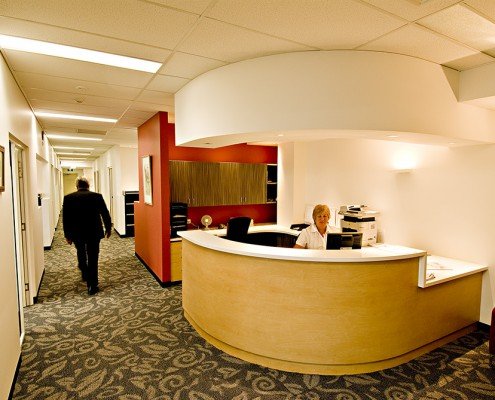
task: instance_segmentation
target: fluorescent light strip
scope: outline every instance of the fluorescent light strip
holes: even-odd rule
[[[91,151],[95,149],[93,148],[83,147],[79,147],[63,146],[54,146],[52,147],[56,149],[71,150],[82,150]]]
[[[36,117],[37,116],[43,117],[58,118],[65,119],[86,120],[91,121],[106,122],[113,123],[117,122],[117,119],[105,118],[76,115],[66,114],[55,113],[45,112],[35,112]]]
[[[152,73],[156,73],[162,65],[161,63],[108,53],[69,46],[52,43],[29,39],[4,35],[0,35],[0,47],[8,49],[16,50],[40,54],[101,64]]]
[[[60,156],[88,156],[92,153],[81,153],[63,152],[57,152],[56,154]]]
[[[73,136],[62,135],[50,134],[46,134],[47,137],[51,139],[62,139],[73,140],[98,141],[102,141],[102,139],[100,138],[92,138]]]

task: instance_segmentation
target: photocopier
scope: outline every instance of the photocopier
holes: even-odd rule
[[[343,232],[358,232],[362,233],[362,246],[366,246],[376,244],[377,240],[377,226],[375,216],[380,213],[376,211],[368,209],[368,207],[364,205],[346,205],[340,207],[339,214],[344,217],[339,221]]]

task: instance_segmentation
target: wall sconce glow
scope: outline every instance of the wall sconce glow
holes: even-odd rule
[[[112,66],[152,73],[156,73],[162,65],[161,63],[97,51],[63,45],[23,38],[4,35],[0,35],[0,47],[7,49],[16,50],[27,52],[83,61]]]
[[[91,141],[102,141],[102,139],[100,138],[92,138],[73,136],[62,135],[52,134],[46,134],[47,137],[51,139],[57,139],[72,140]]]
[[[408,152],[399,152],[394,155],[392,162],[392,167],[394,171],[401,172],[409,172],[417,167],[417,159],[414,153]]]
[[[117,119],[106,118],[96,117],[84,116],[78,115],[64,114],[44,112],[35,112],[35,115],[41,117],[57,118],[64,119],[85,120],[89,121],[106,122],[113,123],[117,122]]]

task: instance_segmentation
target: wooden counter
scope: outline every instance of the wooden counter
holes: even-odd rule
[[[426,288],[418,288],[418,271],[425,266],[426,253],[422,251],[395,246],[343,251],[325,251],[275,248],[234,242],[218,237],[212,232],[193,231],[180,233],[183,239],[182,271],[184,312],[187,319],[206,340],[227,353],[248,361],[268,367],[289,371],[320,374],[343,374],[371,372],[403,363],[471,331],[479,316],[481,284],[481,271]],[[268,231],[277,227],[263,227]]]

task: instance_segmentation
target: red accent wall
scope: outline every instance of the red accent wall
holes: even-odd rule
[[[170,236],[169,227],[170,221],[169,208],[170,196],[168,184],[162,185],[163,180],[168,182],[168,143],[164,139],[174,126],[167,123],[167,113],[158,113],[138,128],[138,161],[139,183],[139,202],[135,204],[135,252],[146,264],[162,282],[170,281]],[[152,205],[144,204],[143,185],[142,156],[151,155],[152,189]]]
[[[135,252],[148,266],[155,274],[162,283],[170,281],[170,222],[169,207],[170,199],[169,176],[169,160],[223,162],[264,163],[277,163],[277,148],[272,146],[255,146],[244,144],[240,144],[214,149],[208,149],[188,147],[179,147],[175,145],[175,125],[168,123],[167,113],[160,112],[138,128],[139,184],[140,201],[135,204]],[[258,223],[276,221],[276,204],[251,205],[190,207],[187,215],[195,225],[200,225],[200,220],[203,215],[207,214],[212,217],[214,227],[221,223],[226,224],[229,218],[233,216],[246,215],[250,216]],[[142,168],[141,162],[142,156],[151,155],[152,160],[153,205],[144,204]]]

